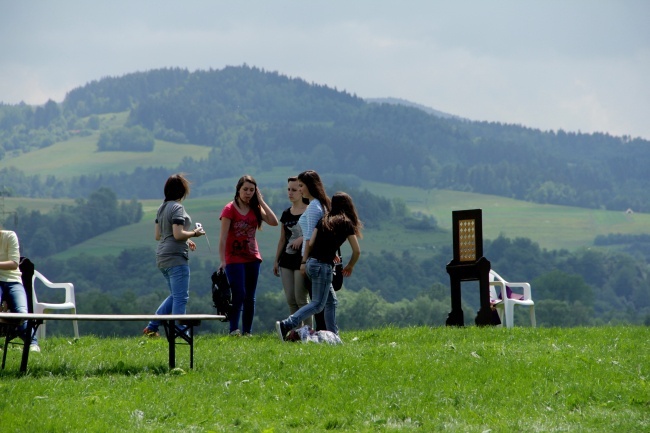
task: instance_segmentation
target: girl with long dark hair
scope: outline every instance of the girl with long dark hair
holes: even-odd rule
[[[288,332],[297,327],[303,319],[317,313],[323,311],[327,330],[338,334],[338,328],[336,322],[336,296],[332,286],[332,270],[337,251],[346,240],[349,242],[352,252],[350,259],[343,269],[343,276],[349,278],[360,255],[360,247],[357,239],[362,237],[361,232],[363,225],[359,218],[351,197],[343,192],[338,192],[332,198],[330,210],[317,224],[306,247],[306,271],[312,283],[312,301],[284,320],[276,322],[276,330],[280,338],[284,340]]]
[[[261,228],[263,221],[272,226],[278,226],[277,217],[264,200],[255,180],[252,176],[246,175],[241,177],[237,183],[234,200],[225,205],[220,215],[221,225],[219,246],[220,262],[220,269],[224,269],[232,291],[232,305],[230,313],[230,336],[251,336],[253,320],[255,309],[255,295],[262,259],[255,236],[257,230]],[[239,327],[240,316],[242,324],[240,331]]]
[[[312,298],[311,281],[307,278],[306,271],[306,247],[311,237],[313,231],[317,223],[330,208],[331,204],[330,200],[326,193],[324,185],[318,173],[313,170],[308,170],[302,172],[297,176],[301,193],[304,198],[308,200],[309,204],[307,208],[298,221],[303,234],[303,242],[301,250],[302,259],[300,271],[305,279],[305,286]],[[316,330],[325,330],[326,328],[323,312],[314,315],[314,326]]]

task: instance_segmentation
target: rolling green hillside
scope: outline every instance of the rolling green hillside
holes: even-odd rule
[[[117,173],[121,172],[130,173],[139,167],[164,167],[173,169],[179,165],[183,158],[190,157],[197,159],[207,158],[211,148],[203,146],[184,144],[178,144],[157,140],[153,152],[98,152],[96,144],[100,132],[95,132],[88,136],[80,137],[74,137],[70,139],[30,153],[8,158],[2,161],[3,165],[16,167],[27,175],[55,176],[59,179],[68,179],[83,175],[91,175],[101,173]]]
[[[159,167],[190,172],[200,184],[230,177],[246,171],[258,172],[274,167],[293,165],[294,171],[301,171],[305,166],[323,173],[351,174],[367,181],[495,195],[533,202],[598,209],[650,212],[649,141],[637,138],[565,131],[541,131],[522,126],[435,117],[415,107],[369,103],[349,93],[245,65],[215,70],[190,72],[179,68],[154,70],[98,80],[70,91],[61,105],[49,100],[44,107],[0,106],[0,183],[6,183],[10,194],[32,197],[84,197],[100,187],[111,186],[119,198],[152,198],[151,190],[168,174],[155,169]],[[106,147],[134,152],[95,152],[95,141],[100,133],[104,137],[131,137]],[[149,139],[143,149],[129,133],[136,129]],[[142,152],[155,136],[158,140],[153,153]]]
[[[650,233],[650,215],[578,208],[565,206],[542,205],[494,196],[443,190],[423,190],[412,187],[403,187],[364,181],[360,187],[383,197],[403,200],[411,211],[434,216],[442,228],[449,230],[451,225],[451,214],[452,210],[482,208],[485,239],[494,239],[500,235],[529,238],[538,243],[542,248],[574,250],[585,247],[592,247],[595,236],[613,233],[633,234]],[[146,215],[140,223],[120,228],[92,239],[58,254],[59,258],[75,256],[81,253],[101,255],[118,254],[122,249],[146,245],[155,246],[153,238],[153,221],[159,200],[144,200],[142,205]],[[428,250],[451,245],[451,233],[432,233],[423,237],[421,232],[405,230],[388,225],[378,229],[366,229],[362,245],[365,251],[378,252],[384,250],[409,251],[417,256],[426,256]],[[233,197],[231,191],[215,195],[188,199],[185,204],[194,221],[200,221],[208,232],[212,250],[211,255],[206,241],[199,238],[199,247],[196,258],[216,260],[218,256],[217,246],[219,229],[218,216],[223,205]],[[42,211],[69,200],[10,198],[5,198],[5,213],[19,206]],[[284,187],[277,185],[277,179],[286,179],[287,170],[276,170],[255,176],[266,195],[273,194],[284,196]],[[264,257],[273,257],[279,233],[277,228],[266,227],[257,234]],[[233,188],[236,179],[224,179],[218,187]],[[265,190],[264,185],[273,183],[277,186]]]

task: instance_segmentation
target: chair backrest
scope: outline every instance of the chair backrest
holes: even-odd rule
[[[22,282],[26,292],[28,308],[29,313],[34,313],[33,302],[34,302],[33,295],[33,278],[35,270],[35,265],[31,261],[31,260],[25,257],[20,257],[19,268],[22,274]]]
[[[483,256],[482,209],[472,209],[470,210],[453,211],[452,214],[453,223],[452,227],[453,233],[453,260],[457,263],[470,263],[475,262]]]

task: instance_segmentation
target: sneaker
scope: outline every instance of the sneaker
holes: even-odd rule
[[[282,342],[283,340],[284,342],[288,331],[285,325],[280,321],[276,321],[275,326],[278,335]]]
[[[36,344],[31,344],[33,345],[30,345],[29,351],[33,353],[40,353],[41,351],[40,347]]]
[[[152,338],[156,338],[160,336],[159,332],[155,331],[151,329],[148,326],[144,328],[143,333],[146,336]]]
[[[229,335],[230,336],[237,337],[241,336],[241,331],[238,329],[235,330],[230,332]]]
[[[243,337],[247,337],[248,338],[252,337],[252,334],[249,332],[245,332],[244,334],[243,332]]]

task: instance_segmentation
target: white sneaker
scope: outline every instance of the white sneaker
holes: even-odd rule
[[[31,344],[33,345],[30,345],[29,351],[32,352],[36,353],[40,353],[41,351],[40,347],[36,344]]]
[[[238,337],[241,336],[241,331],[238,329],[235,330],[229,333],[230,336]]]

